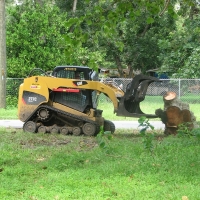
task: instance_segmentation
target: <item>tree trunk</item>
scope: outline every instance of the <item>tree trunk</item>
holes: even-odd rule
[[[133,77],[133,67],[132,69],[131,64],[128,64],[128,73],[129,71],[128,77],[131,78]]]
[[[194,128],[196,122],[196,118],[195,118],[193,113],[189,110],[189,104],[181,102],[177,97],[176,93],[174,92],[168,92],[163,96],[164,106],[164,110],[160,109],[156,110],[156,115],[161,118],[162,121],[165,125],[165,134],[168,135],[172,134],[176,135],[180,125],[183,124],[190,130]]]
[[[168,110],[166,109],[171,106],[175,106],[181,109],[181,110],[185,109],[189,110],[189,104],[181,102],[177,97],[176,93],[174,92],[168,92],[163,96],[164,106],[164,110]]]
[[[77,12],[76,11],[77,4],[77,0],[74,0],[73,5],[73,13]]]
[[[44,2],[43,0],[36,0],[34,1],[37,5],[38,4],[41,6],[43,6]]]
[[[6,108],[6,37],[5,14],[5,0],[0,0],[0,108]]]
[[[120,78],[123,77],[123,70],[119,56],[115,55],[114,54],[114,58],[118,69],[119,75],[120,73]]]
[[[77,0],[74,0],[73,3],[72,14],[73,12],[73,17],[75,17],[76,10],[77,6]],[[70,28],[70,32],[73,32],[74,30],[74,26],[73,24]]]

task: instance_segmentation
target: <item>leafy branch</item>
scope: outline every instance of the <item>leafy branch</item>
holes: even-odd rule
[[[152,153],[153,151],[153,142],[155,135],[155,133],[147,132],[147,128],[148,129],[154,130],[154,126],[151,125],[149,121],[149,119],[144,116],[140,117],[138,121],[139,123],[139,127],[142,127],[141,131],[140,129],[140,134],[143,138],[143,140],[144,148],[148,150],[148,151]]]

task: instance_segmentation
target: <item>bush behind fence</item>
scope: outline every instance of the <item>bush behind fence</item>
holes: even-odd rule
[[[200,79],[164,79],[160,81],[162,82],[154,82],[149,85],[146,95],[146,100],[154,101],[153,98],[147,98],[157,96],[155,99],[160,96],[161,97],[168,91],[172,91],[176,92],[177,95],[180,100],[190,104],[199,104],[200,102]],[[8,107],[11,106],[17,107],[18,95],[19,87],[22,82],[23,84],[23,78],[7,78],[6,83],[6,102]],[[112,78],[107,79],[101,79],[101,81],[106,82],[111,82],[125,91],[127,86],[131,81],[133,79],[117,78]],[[106,95],[101,94],[99,98],[99,102],[110,102],[112,101],[105,96]],[[162,98],[158,98],[160,99],[161,102]]]

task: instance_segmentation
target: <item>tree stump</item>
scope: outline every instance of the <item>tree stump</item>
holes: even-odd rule
[[[163,96],[164,106],[164,110],[166,111],[168,107],[173,106],[175,106],[181,109],[182,110],[184,109],[189,110],[189,104],[181,102],[177,97],[176,93],[174,92],[166,92],[165,96],[164,94]]]
[[[165,134],[168,135],[172,134],[176,135],[180,124],[185,124],[190,130],[194,128],[194,123],[196,120],[196,119],[193,114],[189,109],[189,104],[181,102],[177,97],[176,93],[174,92],[168,92],[164,95],[163,96],[164,106],[164,110],[160,109],[157,109],[155,113],[156,113],[157,116],[161,118],[162,121],[165,125]]]

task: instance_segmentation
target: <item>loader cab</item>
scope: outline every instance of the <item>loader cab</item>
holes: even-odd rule
[[[54,101],[77,110],[81,112],[87,112],[88,109],[92,108],[96,108],[97,106],[96,102],[97,102],[97,92],[89,89],[82,89],[84,90],[80,90],[80,92],[76,93],[72,93],[58,92],[54,94]],[[73,79],[94,81],[98,81],[98,72],[97,72],[93,70],[88,67],[82,66],[58,66],[52,71],[52,76],[59,78]],[[63,87],[61,88],[65,87],[67,86],[61,86]]]
[[[93,70],[88,67],[84,66],[56,66],[52,73],[52,76],[60,78],[76,79],[87,80],[98,80],[98,72],[97,72]]]

